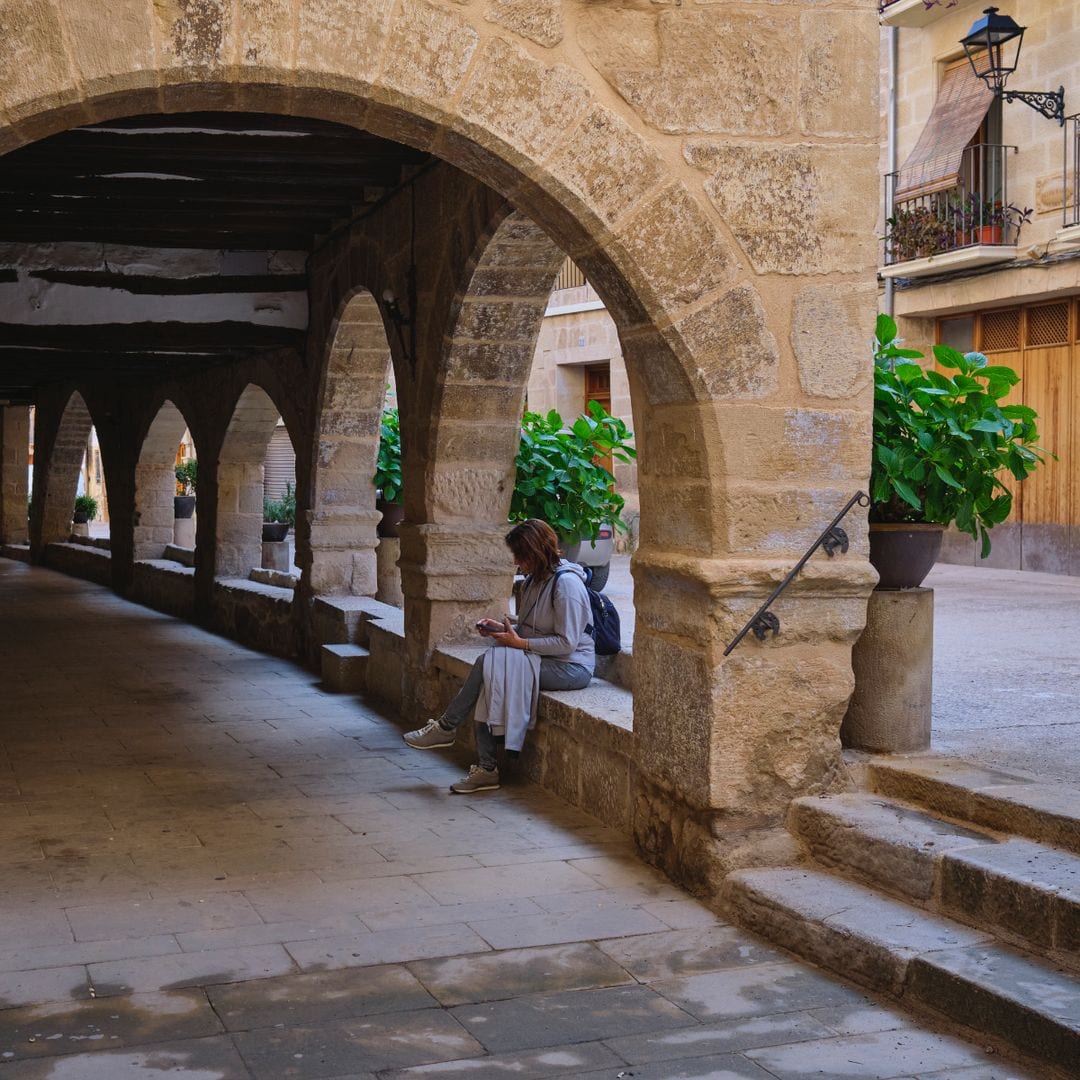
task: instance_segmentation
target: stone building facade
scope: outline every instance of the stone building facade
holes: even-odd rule
[[[845,558],[815,558],[777,606],[782,633],[722,655],[726,644],[842,505],[868,481],[871,382],[862,350],[874,316],[878,14],[866,0],[677,4],[415,0],[105,0],[93,4],[11,0],[0,9],[0,186],[22,194],[4,210],[0,399],[4,400],[3,542],[18,544],[18,433],[28,404],[38,407],[30,558],[62,562],[78,465],[91,423],[97,428],[109,491],[112,551],[92,571],[124,595],[151,600],[282,652],[312,658],[324,641],[319,612],[360,612],[376,585],[373,465],[388,370],[392,364],[402,416],[406,523],[402,528],[403,650],[388,693],[409,718],[430,715],[448,690],[431,657],[465,640],[476,617],[503,610],[511,574],[502,540],[528,372],[555,275],[569,255],[601,297],[621,340],[640,458],[632,733],[618,734],[629,764],[625,826],[655,863],[704,888],[729,867],[785,855],[767,843],[792,797],[845,784],[837,732],[852,685],[850,657],[872,585],[863,520],[848,521],[853,547]],[[258,626],[238,597],[261,512],[262,458],[280,415],[297,454],[297,591],[273,597],[272,629]],[[155,593],[175,445],[188,427],[200,462],[196,564]],[[73,290],[32,319],[16,312],[27,280]],[[588,739],[580,748],[595,799],[606,782],[602,749]],[[124,314],[87,329],[101,291],[121,291]],[[178,247],[201,254],[197,268],[168,268]],[[209,296],[214,313],[159,300]],[[78,207],[57,205],[63,192],[85,194]],[[134,253],[119,266],[110,259],[118,245]]]
[[[899,172],[896,205],[902,213],[924,206],[945,214],[965,197],[975,210],[970,226],[989,225],[989,229],[953,227],[938,253],[894,252],[884,271],[895,283],[894,310],[907,341],[927,351],[936,341],[986,353],[993,363],[1011,365],[1022,377],[1015,397],[1040,413],[1040,444],[1057,454],[1021,486],[1012,519],[994,530],[992,553],[983,565],[973,541],[961,534],[950,534],[943,557],[952,562],[1080,575],[1080,493],[1075,462],[1080,458],[1080,194],[1077,184],[1078,122],[1080,111],[1080,32],[1075,5],[1067,0],[1037,0],[1000,8],[1026,28],[1017,69],[1008,79],[1007,90],[1064,91],[1064,126],[1020,102],[997,101],[970,69],[960,43],[986,6],[973,0],[932,6],[898,0],[883,4],[882,69],[883,136],[887,131],[890,106],[890,52],[895,49],[895,154],[890,164],[888,137],[883,137],[881,173]],[[1019,229],[1001,225],[994,210],[1010,206],[1032,214]],[[963,117],[949,119],[944,108],[951,96]]]

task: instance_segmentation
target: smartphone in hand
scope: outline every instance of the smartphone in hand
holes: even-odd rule
[[[503,623],[490,619],[480,619],[476,624],[476,630],[483,636],[490,636],[491,634],[504,632],[506,628]]]

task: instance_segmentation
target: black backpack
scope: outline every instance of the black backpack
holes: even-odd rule
[[[585,567],[586,573],[585,587],[589,598],[592,614],[592,622],[586,629],[594,641],[596,655],[607,656],[618,654],[621,650],[621,628],[619,615],[614,605],[607,596],[591,588],[592,570]],[[577,573],[570,568],[555,572],[555,581],[552,588],[552,603],[554,600],[558,578],[568,573]]]

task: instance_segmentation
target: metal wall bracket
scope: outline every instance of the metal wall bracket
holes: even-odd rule
[[[844,529],[837,525],[827,530],[821,542],[822,547],[831,559],[838,551],[842,554],[846,554],[849,549],[849,539]]]
[[[760,641],[764,641],[770,629],[774,637],[778,635],[780,630],[780,621],[777,615],[769,610],[758,614],[751,620],[750,627],[756,638]]]

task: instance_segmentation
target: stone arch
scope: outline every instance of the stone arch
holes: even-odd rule
[[[261,564],[261,525],[263,518],[263,470],[267,446],[282,413],[269,394],[261,386],[251,383],[239,395],[221,445],[217,468],[216,562],[215,571],[217,577],[247,577],[251,569]]]
[[[20,5],[0,36],[0,64],[10,75],[0,90],[0,152],[78,124],[142,113],[256,109],[349,124],[430,152],[490,186],[542,228],[588,275],[616,320],[635,395],[643,542],[635,561],[639,631],[635,645],[635,740],[645,786],[635,809],[635,832],[658,861],[678,860],[685,875],[702,872],[718,821],[775,821],[791,797],[830,782],[840,765],[837,731],[851,687],[850,649],[861,628],[872,577],[859,557],[820,566],[786,593],[782,638],[723,659],[723,645],[846,497],[867,480],[870,430],[869,382],[858,376],[837,393],[812,376],[815,364],[840,364],[827,349],[828,289],[861,290],[872,315],[873,222],[876,214],[877,122],[869,74],[841,61],[841,49],[877,40],[872,8],[813,10],[793,4],[770,9],[770,57],[750,79],[764,108],[723,108],[701,121],[685,103],[701,100],[702,82],[682,78],[686,49],[699,67],[710,62],[709,43],[692,53],[704,15],[675,7],[652,13],[615,5],[569,5],[567,40],[546,50],[485,19],[482,9],[426,0],[358,5],[332,0],[290,5],[203,0],[126,7],[122,34],[94,7],[42,0]],[[606,59],[590,47],[612,28],[634,46]],[[402,560],[438,573],[417,533],[417,548]],[[847,341],[866,340],[871,319],[846,321]],[[574,36],[589,9],[596,17],[589,42]],[[855,552],[866,552],[865,526],[851,522]],[[814,242],[793,255],[792,223]],[[767,196],[768,221],[759,222],[760,196]],[[792,94],[790,71],[806,75]]]
[[[310,538],[312,552],[311,587],[315,595],[347,594],[368,595],[376,592],[375,531],[379,516],[375,508],[375,493],[372,481],[378,449],[381,415],[391,363],[389,346],[380,307],[367,289],[356,290],[344,299],[330,328],[316,413],[317,445],[315,456]]]
[[[40,515],[40,543],[44,545],[67,540],[71,532],[71,522],[79,475],[93,423],[90,411],[81,393],[75,390],[68,399],[62,411],[54,439],[44,455],[43,473],[39,478],[35,464],[35,492],[42,492]]]
[[[165,400],[157,411],[143,439],[135,467],[134,556],[136,560],[160,558],[166,545],[173,542],[174,519],[173,498],[176,490],[175,463],[178,447],[189,424],[180,410],[171,400]]]

